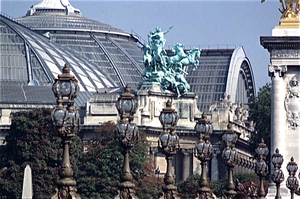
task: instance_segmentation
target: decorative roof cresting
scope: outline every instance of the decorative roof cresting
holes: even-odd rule
[[[36,5],[31,6],[30,10],[29,11],[28,9],[27,16],[31,15],[52,13],[53,12],[58,12],[63,13],[66,15],[81,15],[81,14],[80,10],[73,7],[69,2],[69,0],[43,0],[42,2]]]

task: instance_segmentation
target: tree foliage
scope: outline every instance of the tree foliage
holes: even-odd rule
[[[2,168],[2,172],[0,174],[0,196],[3,198],[21,198],[24,172],[26,165],[30,166],[32,170],[32,174],[33,192],[42,192],[45,196],[50,197],[55,193],[56,183],[58,179],[58,167],[60,166],[62,159],[62,147],[61,138],[53,131],[54,127],[51,117],[51,110],[43,108],[29,111],[16,112],[12,114],[12,122],[9,134],[5,137],[6,145],[1,147],[0,152],[0,168]],[[82,155],[82,141],[77,137],[75,137],[71,145],[71,159],[72,165],[76,165],[79,159]]]
[[[35,192],[42,192],[46,195],[51,196],[55,191],[57,176],[57,166],[60,165],[62,157],[62,149],[61,140],[53,131],[54,128],[50,114],[52,110],[48,109],[34,109],[36,110],[29,111],[17,112],[12,115],[12,122],[10,131],[6,138],[6,145],[1,147],[0,152],[0,168],[2,168],[2,172],[0,174],[0,196],[4,198],[21,198],[24,172],[26,165],[30,166],[32,170],[32,176],[33,188]],[[75,152],[74,148],[80,151],[82,148],[80,145],[81,141],[75,139],[71,147]],[[76,153],[77,159],[80,153]],[[73,158],[75,160],[74,155]]]
[[[228,178],[225,178],[211,182],[211,185],[213,192],[217,197],[221,197],[226,190],[227,190]],[[258,178],[258,176],[254,173],[237,173],[233,175],[233,181],[236,182],[237,178],[243,185],[244,183],[255,182]]]
[[[178,190],[178,192],[181,198],[189,199],[196,198],[198,194],[199,183],[201,176],[198,174],[194,175],[192,175],[188,177],[185,181],[180,182],[177,184]],[[226,191],[228,182],[228,178],[223,178],[223,179],[212,181],[209,180],[209,186],[215,196],[216,195],[217,197],[221,197],[225,191]],[[252,173],[249,174],[245,173],[238,173],[233,175],[233,179],[235,183],[236,179],[238,179],[242,184],[249,185],[250,182],[257,182],[258,177],[256,174]]]
[[[36,109],[31,111],[17,112],[12,115],[13,118],[10,132],[6,137],[6,145],[0,148],[0,198],[21,198],[24,170],[27,164],[31,166],[32,172],[33,189],[34,193],[38,192],[42,192],[46,198],[50,198],[54,194],[58,177],[58,169],[61,164],[62,158],[62,147],[61,138],[53,131],[54,127],[52,122],[50,109]],[[105,122],[94,132],[98,135],[91,139],[86,147],[87,152],[83,153],[83,147],[82,142],[78,136],[74,138],[70,149],[71,157],[71,163],[75,172],[74,176],[77,183],[77,193],[83,198],[102,198],[100,199],[112,198],[116,195],[117,191],[124,159],[122,153],[122,149],[114,138],[116,126],[111,122]],[[140,199],[151,198],[159,198],[162,190],[157,188],[157,183],[154,172],[153,161],[149,159],[148,152],[149,147],[145,133],[140,132],[140,138],[138,143],[132,148],[130,156],[130,165],[136,187],[136,194]]]
[[[98,198],[109,199],[114,197],[117,193],[119,181],[124,159],[122,153],[122,149],[114,138],[115,131],[116,127],[114,123],[110,122],[106,122],[101,125],[101,127],[96,130],[97,136],[91,139],[87,147],[87,152],[82,161],[81,162],[80,171],[77,175],[78,183],[78,191],[81,195],[82,198]],[[132,149],[130,155],[130,166],[136,186],[136,193],[141,199],[145,198],[149,198],[149,196],[157,192],[156,186],[148,184],[155,179],[153,164],[150,163],[148,159],[148,150],[149,146],[144,133],[140,131],[140,137],[139,141]],[[86,183],[91,182],[93,183]]]
[[[161,178],[156,178],[155,176],[154,169],[154,165],[153,161],[149,156],[147,160],[145,163],[145,164],[142,169],[142,173],[139,180],[137,184],[136,191],[136,195],[137,195],[139,199],[148,199],[152,198],[155,199],[159,199],[162,195],[163,190],[162,192],[163,179]]]
[[[271,126],[270,128],[271,120],[271,89],[272,87],[270,83],[267,83],[266,85],[260,88],[258,93],[256,97],[251,99],[251,102],[249,106],[249,120],[253,120],[255,127],[255,133],[250,138],[250,146],[252,150],[253,154],[255,151],[255,149],[260,142],[262,138],[263,138],[267,146],[270,148],[270,142]]]
[[[182,181],[177,184],[179,196],[182,198],[188,199],[197,198],[199,185],[199,181],[201,176],[198,174],[197,174],[189,176],[185,181]]]

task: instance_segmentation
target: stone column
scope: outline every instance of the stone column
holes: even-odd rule
[[[211,160],[211,180],[214,181],[219,179],[219,169],[217,155],[215,152]]]
[[[154,163],[154,168],[156,169],[158,166],[157,162],[157,158],[158,148],[156,147],[150,147],[150,154],[152,159]]]
[[[270,157],[272,162],[272,157],[277,147],[284,156],[285,146],[285,137],[286,113],[284,108],[285,88],[284,81],[283,77],[287,70],[287,66],[284,65],[280,66],[273,65],[269,65],[269,75],[272,81],[271,108],[271,140]],[[272,197],[276,195],[276,185],[272,182],[270,185],[268,193],[268,197]],[[270,172],[273,173],[273,167],[271,167]]]
[[[192,150],[190,149],[182,149],[181,152],[182,150],[183,158],[182,173],[182,180],[186,180],[186,178],[188,178],[190,174],[190,155],[192,152]]]
[[[270,65],[269,68],[269,76],[271,77],[272,81],[272,86],[271,109],[271,147],[270,152],[272,157],[277,147],[280,151],[284,156],[285,143],[284,141],[285,139],[285,134],[286,116],[286,112],[284,107],[285,89],[284,81],[283,77],[287,70],[287,66],[283,65],[282,66],[278,66]]]

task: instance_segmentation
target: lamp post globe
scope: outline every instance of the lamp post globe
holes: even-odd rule
[[[258,155],[260,159],[261,157],[264,161],[265,160],[269,152],[269,149],[268,149],[266,144],[265,144],[263,139],[261,139],[261,141],[258,146],[255,150],[255,151]]]
[[[223,135],[222,138],[226,145],[226,146],[233,147],[234,147],[234,146],[238,139],[238,136],[237,135],[232,128],[232,125],[230,124],[229,123],[226,131]]]
[[[166,108],[163,108],[163,109],[160,114],[159,119],[164,129],[174,130],[177,123],[179,119],[178,115],[175,109],[173,107],[172,109],[172,104],[170,100],[168,100],[166,104]]]
[[[202,118],[199,119],[196,124],[194,128],[200,140],[200,136],[201,137],[205,140],[208,140],[210,137],[213,131],[213,127],[209,120],[208,121],[207,116],[205,113],[202,114]]]
[[[124,113],[126,118],[127,117],[129,121],[131,121],[133,120],[133,116],[135,113],[137,109],[137,100],[135,97],[135,95],[130,92],[131,89],[129,85],[128,84],[125,88],[124,92],[125,93],[121,94],[116,103],[116,107],[121,118],[125,116],[123,116]]]
[[[77,96],[79,92],[79,89],[78,82],[75,77],[76,76],[71,75],[71,70],[68,64],[65,64],[64,68],[63,66],[63,72],[60,76],[59,74],[58,77],[55,81],[52,87],[52,90],[55,96],[58,100],[63,100],[64,103],[74,103],[74,100]]]

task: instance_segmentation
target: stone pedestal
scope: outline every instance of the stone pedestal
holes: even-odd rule
[[[176,94],[172,92],[166,90],[166,91],[162,90],[159,83],[151,82],[143,82],[137,91],[138,105],[138,110],[135,116],[135,121],[138,125],[145,126],[154,126],[158,127],[162,125],[159,120],[159,116],[161,111],[166,105],[167,100],[170,99],[172,100],[172,105],[178,113],[179,119],[177,126],[182,126],[186,128],[192,128],[193,130],[195,124],[194,119],[195,117],[200,116],[200,112],[197,107],[197,96],[193,93],[188,93],[178,98]]]
[[[286,167],[291,157],[294,157],[296,162],[300,165],[300,117],[299,119],[300,110],[300,33],[299,29],[293,28],[286,28],[282,26],[274,28],[272,37],[261,37],[261,45],[269,51],[270,57],[269,75],[272,81],[271,124],[271,150],[270,148],[271,157],[275,152],[277,147],[284,158],[283,168],[285,180],[289,176]],[[289,190],[286,187],[286,180],[281,185],[281,193],[282,199],[290,198]],[[271,183],[268,192],[267,198],[274,198],[276,193],[276,188],[274,183]],[[300,198],[299,196],[295,196],[295,198]],[[271,172],[273,172],[273,168],[271,168]]]

